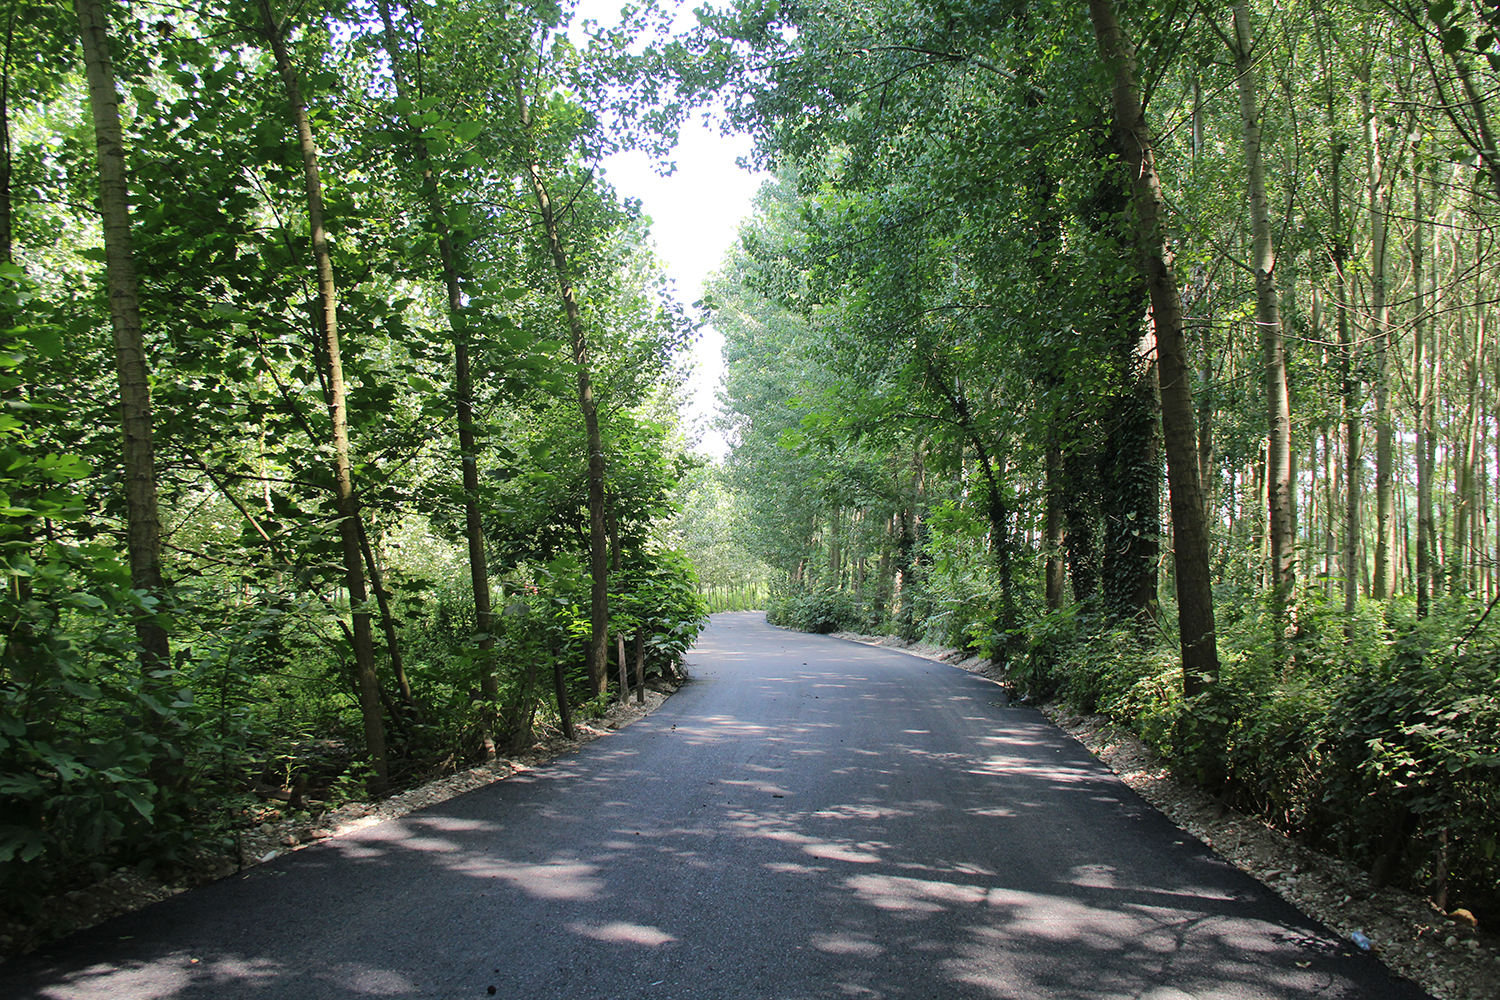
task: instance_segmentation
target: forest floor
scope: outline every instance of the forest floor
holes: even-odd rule
[[[1129,786],[1181,828],[1199,838],[1219,856],[1254,877],[1291,904],[1348,940],[1357,931],[1369,938],[1373,950],[1391,970],[1415,982],[1439,1000],[1495,1000],[1500,997],[1500,936],[1474,926],[1464,910],[1449,917],[1420,895],[1391,887],[1373,885],[1368,874],[1342,861],[1310,849],[1258,819],[1226,808],[1220,800],[1173,776],[1167,766],[1133,734],[1101,717],[1079,715],[1062,704],[1040,707],[1054,723],[1085,746]],[[989,659],[891,637],[836,633],[838,638],[893,648],[951,664],[999,682]]]
[[[539,733],[531,748],[435,779],[389,797],[371,801],[350,801],[330,810],[310,801],[308,809],[292,812],[274,799],[256,812],[254,821],[234,831],[236,849],[229,853],[207,852],[185,870],[164,878],[143,875],[132,867],[123,867],[101,879],[44,899],[39,914],[30,921],[0,920],[0,958],[28,953],[53,941],[197,886],[228,876],[291,851],[440,802],[539,765],[634,722],[657,709],[678,686],[648,678],[644,704],[615,702],[602,717],[575,723],[576,740],[568,740],[558,729]]]

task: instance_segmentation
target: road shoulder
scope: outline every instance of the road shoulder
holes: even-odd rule
[[[1171,821],[1293,905],[1348,940],[1356,931],[1370,939],[1374,951],[1391,970],[1417,983],[1439,1000],[1493,1000],[1500,995],[1500,938],[1446,916],[1419,895],[1387,886],[1374,887],[1367,874],[1337,859],[1312,850],[1257,819],[1226,808],[1218,799],[1179,779],[1133,734],[1102,717],[1078,715],[1063,705],[1051,704],[1040,707],[1052,722],[1075,739]],[[902,651],[1000,681],[989,659],[923,643],[908,643],[895,637],[839,632],[835,638]]]

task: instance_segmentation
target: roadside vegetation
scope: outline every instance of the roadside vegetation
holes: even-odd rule
[[[713,292],[726,342],[730,485],[746,525],[746,544],[774,570],[769,620],[808,631],[884,632],[989,656],[1020,695],[1111,715],[1212,794],[1371,872],[1375,882],[1412,886],[1441,908],[1500,920],[1500,535],[1493,238],[1500,167],[1490,138],[1500,61],[1493,10],[1464,4],[1149,5],[1100,0],[1084,5],[741,3],[683,45],[699,72],[688,84],[730,92],[733,123],[755,135],[761,160],[776,171]]]
[[[695,322],[669,292],[638,205],[599,176],[599,157],[627,145],[662,150],[671,136],[636,126],[632,96],[606,92],[613,62],[645,21],[567,32],[557,6],[231,3],[127,5],[84,1],[8,5],[0,73],[0,598],[0,916],[23,925],[41,901],[121,868],[166,874],[234,850],[246,826],[399,790],[501,755],[513,755],[673,673],[707,612],[694,568],[669,537],[681,481],[698,467],[676,416]]]
[[[883,631],[987,654],[1022,695],[1109,713],[1214,794],[1449,909],[1500,919],[1500,428],[1495,337],[1498,19],[1490,5],[1349,2],[1303,5],[739,0],[675,38],[649,3],[615,26],[563,31],[570,12],[549,2],[108,4],[11,4],[0,67],[0,767],[0,891],[15,910],[117,866],[183,866],[272,802],[291,808],[387,792],[503,753],[672,671],[710,611],[766,606],[773,622],[816,631]],[[667,292],[639,206],[596,169],[609,151],[637,147],[666,158],[678,123],[704,106],[756,140],[756,159],[773,174],[705,303],[726,338],[726,464],[692,459],[676,413],[695,316]]]

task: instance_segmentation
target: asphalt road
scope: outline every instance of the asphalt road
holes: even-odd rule
[[[1004,706],[1000,690],[982,678],[906,654],[769,628],[758,614],[717,615],[689,659],[693,680],[651,717],[543,767],[427,809],[299,852],[88,931],[42,954],[0,965],[0,998],[485,998],[956,998],[1184,1000],[1188,998],[1420,998],[1424,996],[1180,832],[1034,710]]]

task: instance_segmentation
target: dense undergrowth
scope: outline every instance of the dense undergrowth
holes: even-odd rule
[[[1411,600],[1361,603],[1352,622],[1314,594],[1297,607],[1297,632],[1288,638],[1286,662],[1276,663],[1268,608],[1254,602],[1221,604],[1223,671],[1218,683],[1197,699],[1183,699],[1178,643],[1156,625],[1112,622],[1087,603],[1048,613],[1035,609],[1024,622],[1024,653],[1001,664],[1018,695],[1033,701],[1062,700],[1083,712],[1104,714],[1134,731],[1184,776],[1314,847],[1342,856],[1371,872],[1377,882],[1399,883],[1422,892],[1445,910],[1463,906],[1484,920],[1500,918],[1500,643],[1473,601],[1454,598],[1419,624]],[[767,612],[771,622],[806,631],[884,631],[994,655],[999,650],[990,603],[969,592],[930,587],[888,615],[852,591],[782,589]]]
[[[0,610],[14,623],[5,652],[8,683],[0,686],[0,886],[6,918],[26,914],[45,897],[88,882],[127,864],[146,872],[184,869],[233,850],[235,828],[260,821],[268,809],[293,810],[365,798],[369,771],[351,661],[339,630],[338,608],[312,598],[300,602],[267,589],[219,602],[220,618],[177,622],[182,641],[173,666],[141,674],[134,654],[133,621],[146,609],[123,568],[107,554],[57,545],[25,567],[30,585],[0,597]],[[589,621],[587,577],[573,558],[496,581],[497,623],[492,651],[481,647],[468,583],[460,568],[398,579],[394,588],[409,695],[388,678],[386,706],[393,792],[480,761],[490,752],[528,748],[538,732],[559,726],[554,669],[560,666],[574,717],[598,716],[617,693],[596,694],[584,666]],[[637,634],[647,677],[670,674],[703,625],[706,610],[689,564],[666,550],[614,576],[616,623],[628,633],[626,664],[634,672]],[[498,697],[482,699],[477,685],[486,670],[498,679]],[[183,592],[176,596],[202,613],[210,595]],[[389,656],[380,671],[390,679]]]

